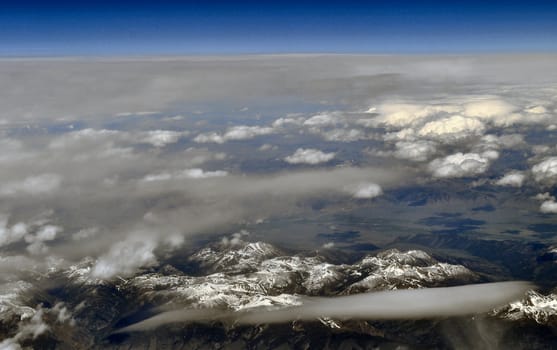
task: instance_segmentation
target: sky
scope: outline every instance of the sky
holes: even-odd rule
[[[20,1],[3,4],[0,13],[0,56],[83,56],[203,54],[292,53],[459,53],[510,52],[553,52],[557,50],[557,1],[504,2],[466,1],[318,1],[260,1],[227,2],[223,1],[170,1],[160,2],[138,1],[121,1],[116,4],[106,1],[61,2]]]

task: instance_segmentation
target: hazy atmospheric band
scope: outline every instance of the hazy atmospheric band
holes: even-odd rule
[[[296,320],[309,320],[322,317],[349,319],[413,319],[460,316],[487,312],[497,307],[518,299],[523,296],[526,291],[534,287],[531,283],[520,281],[479,284],[454,287],[386,291],[338,297],[305,298],[302,305],[271,311],[264,311],[260,309],[256,311],[234,312],[219,312],[215,310],[188,309],[164,312],[153,317],[121,329],[117,332],[143,331],[153,329],[164,324],[179,322],[187,322],[221,320],[231,320],[243,324],[280,323]]]

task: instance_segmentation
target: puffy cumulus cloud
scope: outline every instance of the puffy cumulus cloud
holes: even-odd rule
[[[42,334],[49,330],[51,328],[44,322],[45,310],[42,306],[38,306],[36,310],[32,310],[32,316],[23,318],[19,323],[18,330],[15,336],[6,339],[0,342],[0,349],[5,350],[22,349],[20,344],[26,340],[31,339],[35,339]]]
[[[437,150],[437,144],[434,142],[426,140],[419,140],[415,141],[400,141],[395,144],[396,149],[393,154],[396,158],[409,160],[414,161],[424,161],[428,160],[431,156],[435,154]]]
[[[419,136],[433,139],[441,141],[449,141],[459,140],[470,136],[483,134],[485,127],[483,123],[476,119],[464,117],[458,115],[440,119],[426,123],[418,132]]]
[[[9,227],[8,224],[8,216],[0,216],[0,246],[7,245],[22,240],[28,231],[28,225],[23,222],[17,223]]]
[[[221,240],[221,244],[225,246],[236,246],[242,243],[244,241],[241,239],[250,235],[250,232],[246,230],[241,230],[241,231],[233,233],[230,237],[223,237]]]
[[[260,151],[269,151],[278,149],[278,146],[269,144],[263,144],[257,149]]]
[[[540,211],[547,214],[550,213],[557,213],[557,203],[555,197],[550,194],[551,193],[546,192],[544,193],[537,194],[537,195],[533,198],[542,202],[540,206]]]
[[[270,127],[252,126],[235,126],[227,130],[223,137],[227,140],[241,140],[250,139],[262,135],[267,135],[273,133],[274,129]]]
[[[336,153],[326,153],[319,150],[310,148],[306,149],[302,148],[298,148],[295,153],[291,155],[284,158],[285,161],[291,164],[308,164],[313,165],[327,162],[331,160],[335,157]]]
[[[525,112],[532,114],[544,114],[548,112],[548,111],[544,106],[538,105],[537,106],[533,106],[525,109]]]
[[[548,157],[539,163],[533,166],[531,170],[535,180],[539,182],[552,184],[557,182],[557,157]]]
[[[362,183],[350,189],[350,191],[354,198],[361,199],[370,199],[379,196],[383,193],[382,188],[378,185],[374,183]]]
[[[4,246],[13,243],[19,242],[23,240],[28,243],[27,250],[32,254],[41,254],[48,251],[45,242],[54,240],[59,233],[63,231],[62,227],[55,225],[49,223],[49,217],[50,213],[45,213],[40,216],[27,222],[20,221],[12,225],[8,225],[8,216],[4,215],[0,216],[0,246]]]
[[[84,240],[92,238],[96,236],[100,233],[100,229],[96,227],[92,227],[90,228],[85,228],[80,230],[76,232],[72,235],[72,239],[76,241]]]
[[[502,186],[521,187],[523,184],[525,180],[526,176],[524,173],[517,171],[513,171],[506,174],[501,178],[496,181],[495,182],[496,185]]]
[[[517,124],[544,124],[553,121],[544,106],[536,106],[527,108],[522,110],[518,107],[499,98],[488,97],[479,99],[465,104],[463,114],[470,117],[474,117],[485,121],[497,126],[505,127]]]
[[[428,167],[434,177],[443,178],[462,177],[475,175],[483,173],[487,170],[492,160],[498,157],[498,153],[494,151],[490,152],[486,152],[481,154],[473,153],[463,153],[459,152],[445,157],[436,159],[431,162]]]
[[[417,136],[415,130],[411,128],[405,128],[395,132],[386,133],[383,138],[386,141],[409,141],[416,140]]]
[[[548,192],[544,192],[546,193],[540,193],[533,197],[534,199],[542,201],[548,200],[552,200],[556,199]]]
[[[0,185],[0,195],[5,196],[30,195],[40,195],[52,193],[59,189],[62,181],[61,175],[50,173],[46,173],[27,177],[22,180],[8,182]]]
[[[214,132],[204,133],[197,135],[193,140],[198,143],[214,143],[221,144],[233,140],[242,140],[251,139],[257,136],[266,135],[274,133],[275,129],[271,127],[255,126],[235,126],[230,128],[223,134],[219,134]]]
[[[479,118],[489,120],[498,124],[507,124],[505,120],[513,112],[517,109],[515,106],[499,98],[486,98],[467,103],[464,106],[463,114],[466,116]]]
[[[491,134],[482,136],[477,144],[474,145],[474,149],[481,151],[493,150],[506,149],[513,149],[525,144],[523,135],[519,134],[508,134],[499,136]]]
[[[543,213],[557,213],[557,203],[554,198],[543,202],[542,203],[540,206],[540,211]]]
[[[166,130],[153,130],[145,133],[140,139],[141,142],[148,143],[156,147],[163,147],[169,144],[175,143],[183,136],[187,135],[187,132],[182,132]]]
[[[21,344],[28,343],[28,340],[35,339],[46,332],[51,331],[51,327],[47,324],[47,320],[53,320],[57,323],[71,326],[75,326],[75,321],[69,309],[62,302],[58,302],[51,308],[47,308],[42,305],[37,306],[35,309],[31,308],[27,308],[26,314],[22,315],[21,319],[19,322],[17,332],[13,337],[5,339],[0,342],[0,350],[17,350],[22,349]],[[29,347],[25,346],[26,350]]]
[[[429,105],[405,103],[396,103],[388,102],[379,106],[378,110],[381,115],[377,118],[377,122],[384,125],[401,128],[411,126],[422,122],[428,118],[439,114],[456,113],[461,109],[455,105]]]
[[[142,233],[129,236],[126,240],[115,243],[106,254],[99,257],[95,263],[91,271],[91,277],[101,279],[109,279],[118,276],[128,276],[134,274],[139,268],[153,266],[158,263],[154,250],[157,248],[158,244],[154,238],[146,234]]]
[[[205,171],[199,168],[193,168],[191,169],[186,169],[181,171],[170,173],[171,172],[166,172],[155,174],[150,174],[145,176],[142,181],[146,182],[171,180],[191,178],[189,179],[202,179],[219,177],[223,177],[228,175],[227,171],[220,170],[212,171]]]
[[[28,252],[34,255],[43,254],[48,252],[48,248],[45,243],[45,242],[54,240],[59,233],[63,231],[62,227],[54,225],[46,225],[41,227],[33,234],[29,234],[25,235],[25,241],[30,244],[26,247]]]
[[[199,179],[216,177],[220,177],[227,176],[229,172],[221,170],[211,171],[204,171],[203,169],[197,168],[193,168],[195,169],[186,169],[182,174],[186,177],[195,179]]]
[[[214,143],[221,144],[225,142],[227,142],[226,141],[222,135],[215,132],[209,132],[207,133],[203,133],[196,136],[193,140],[194,142],[201,143]]]
[[[314,115],[303,122],[303,125],[307,126],[316,127],[329,126],[337,124],[343,120],[342,115],[338,113],[326,113],[322,114]]]
[[[304,119],[300,117],[282,117],[273,121],[272,126],[274,128],[279,128],[284,127],[288,125],[298,126],[303,124],[304,123]]]

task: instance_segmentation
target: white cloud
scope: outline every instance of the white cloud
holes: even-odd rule
[[[0,186],[0,195],[8,196],[12,196],[20,194],[38,195],[51,193],[59,189],[61,182],[61,177],[56,174],[47,173],[35,176],[30,176],[20,181],[14,181],[5,183]]]
[[[379,185],[372,183],[362,183],[354,188],[351,192],[352,192],[354,198],[361,199],[369,199],[374,198],[381,195],[383,193],[381,188]]]
[[[396,140],[405,141],[411,141],[416,139],[417,138],[414,129],[410,128],[405,128],[395,132],[386,133],[383,137],[385,141],[398,141]]]
[[[400,141],[395,144],[396,148],[393,155],[397,158],[410,160],[415,161],[425,161],[431,157],[436,151],[436,143],[431,141],[423,140],[420,140],[412,142]]]
[[[304,120],[300,118],[286,117],[282,117],[273,121],[272,125],[274,128],[278,128],[283,127],[290,124],[291,125],[299,125],[303,124]]]
[[[488,169],[491,160],[498,155],[497,152],[493,151],[495,153],[486,153],[482,154],[472,153],[456,153],[443,158],[438,158],[429,163],[429,169],[435,177],[444,178],[469,176],[483,173]]]
[[[22,222],[15,224],[8,228],[8,218],[3,215],[0,219],[0,246],[2,246],[22,240],[25,235],[27,234],[28,230],[28,225]]]
[[[35,255],[47,253],[48,249],[45,242],[54,240],[58,234],[63,231],[62,227],[54,225],[46,225],[41,227],[34,234],[27,234],[25,237],[25,241],[30,244],[27,247],[27,251]]]
[[[541,162],[537,164],[532,167],[532,173],[536,181],[541,182],[546,182],[552,184],[557,182],[557,157],[550,157],[545,159]]]
[[[540,193],[533,197],[534,199],[542,201],[549,200],[555,200],[555,196],[554,198],[549,192],[544,192],[546,193]]]
[[[554,199],[550,199],[545,201],[540,205],[540,211],[543,213],[557,213],[557,201],[556,203]]]
[[[341,119],[341,116],[338,114],[331,113],[333,114],[320,114],[310,117],[302,123],[306,126],[313,126],[311,127],[320,126],[328,126],[337,124]]]
[[[506,174],[501,178],[495,182],[496,185],[503,186],[521,187],[524,181],[526,176],[521,172],[515,171],[513,171]]]
[[[19,222],[10,226],[8,224],[8,216],[0,216],[0,246],[6,245],[24,240],[28,244],[27,249],[31,254],[41,254],[49,251],[45,243],[45,242],[54,240],[59,233],[63,231],[62,227],[50,224],[48,217],[51,213],[47,212],[39,217],[26,223],[24,222]]]
[[[216,177],[220,177],[227,176],[228,172],[220,170],[212,171],[204,171],[203,169],[197,168],[193,168],[195,169],[187,169],[182,172],[183,176],[184,176],[188,178],[199,179]]]
[[[0,350],[18,350],[23,348],[19,344],[29,339],[34,339],[48,330],[49,330],[49,326],[44,321],[45,308],[44,310],[40,305],[37,310],[31,310],[33,313],[31,317],[22,319],[18,325],[18,331],[15,336],[3,340],[0,344]]]
[[[222,135],[219,134],[214,132],[210,132],[208,133],[203,133],[196,136],[193,140],[194,142],[201,143],[214,143],[221,144],[225,142],[225,140]]]
[[[197,135],[193,140],[198,143],[216,143],[221,144],[231,140],[244,140],[253,138],[257,136],[263,135],[267,135],[275,132],[275,129],[271,127],[253,126],[235,126],[230,128],[223,134],[219,134],[214,132],[204,133]]]
[[[439,114],[448,113],[455,113],[459,112],[460,108],[454,105],[427,105],[403,103],[384,103],[379,108],[380,116],[377,120],[381,124],[394,127],[407,127],[422,122],[429,117]]]
[[[526,109],[524,110],[528,113],[533,114],[544,114],[548,112],[546,108],[543,106],[539,105],[537,106],[533,106]]]
[[[154,131],[149,131],[144,134],[146,135],[141,138],[142,142],[148,143],[156,147],[163,147],[169,144],[175,143],[183,136],[188,133],[166,130],[152,130]]]
[[[274,132],[274,129],[270,127],[252,126],[235,126],[227,130],[227,131],[223,136],[225,140],[242,140],[249,139],[253,138],[257,136],[270,134]]]
[[[156,174],[150,174],[145,176],[142,180],[143,182],[164,181],[176,179],[184,179],[188,178],[193,179],[202,179],[218,177],[223,177],[228,175],[227,171],[220,170],[212,171],[205,171],[199,168],[193,168],[175,172],[164,172]]]
[[[499,125],[506,125],[510,122],[509,115],[516,110],[516,107],[507,102],[497,98],[488,98],[481,100],[468,103],[464,106],[463,115],[471,117],[476,117],[494,122]]]
[[[331,160],[335,157],[335,153],[325,153],[319,150],[315,149],[310,149],[298,148],[295,153],[283,159],[287,162],[293,164],[309,164],[313,165],[327,162]]]
[[[95,236],[100,233],[100,229],[95,227],[91,228],[88,228],[80,230],[72,235],[72,239],[77,241],[91,238]]]
[[[263,144],[257,149],[260,151],[264,151],[275,150],[279,148],[275,145],[267,144]]]
[[[155,240],[143,234],[138,234],[129,237],[125,240],[114,244],[107,253],[98,258],[91,272],[91,276],[95,278],[108,279],[118,275],[123,276],[128,276],[134,274],[139,268],[156,265],[158,262],[154,253],[157,244]]]
[[[504,148],[508,149],[512,149],[524,144],[524,137],[519,134],[508,134],[499,136],[491,134],[483,136],[480,140],[474,147],[475,150],[481,151],[494,150],[498,150]]]
[[[540,210],[543,213],[557,213],[557,203],[554,196],[553,196],[548,192],[544,192],[546,193],[542,193],[535,195],[534,199],[541,201]]]
[[[446,142],[457,140],[474,135],[479,135],[483,134],[485,127],[483,123],[476,119],[463,117],[458,115],[433,121],[427,123],[418,131],[418,135],[422,137],[426,137]]]

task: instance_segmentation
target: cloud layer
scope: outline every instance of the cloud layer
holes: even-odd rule
[[[297,320],[311,320],[324,317],[332,318],[380,320],[389,319],[416,319],[470,315],[487,312],[497,307],[518,299],[523,296],[526,291],[532,288],[531,284],[524,282],[501,282],[453,287],[375,292],[348,296],[324,298],[307,298],[303,299],[302,305],[274,310],[258,310],[242,312],[228,312],[216,310],[205,310],[201,309],[168,311],[159,314],[151,318],[123,328],[118,332],[147,331],[168,323],[206,321],[231,319],[241,324],[259,324],[291,322]]]

